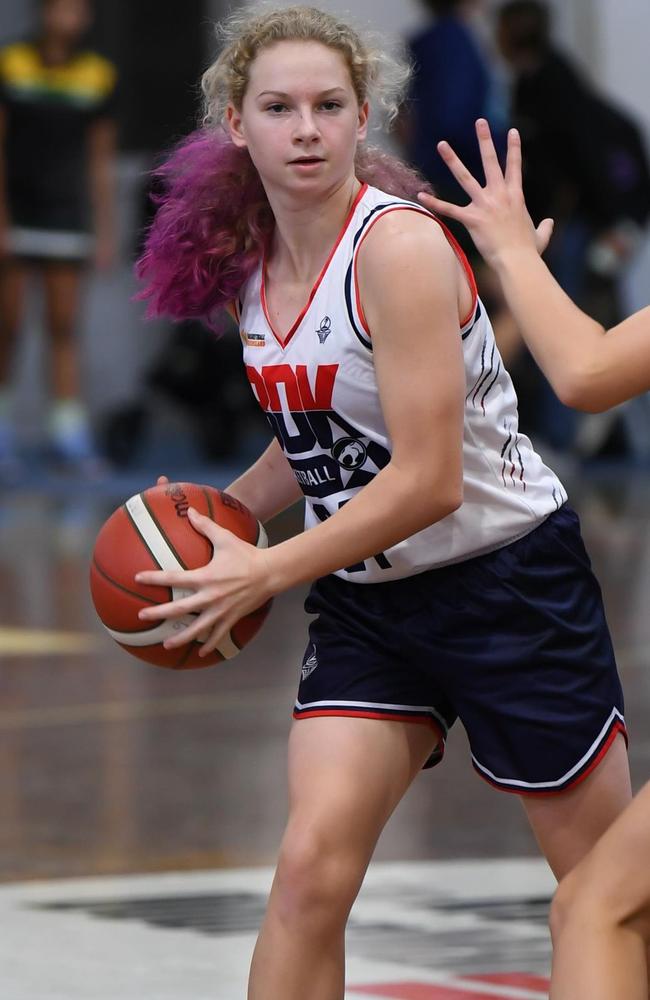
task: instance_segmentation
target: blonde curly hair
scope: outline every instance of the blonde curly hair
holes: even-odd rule
[[[410,75],[410,67],[400,58],[387,54],[378,42],[362,39],[361,34],[348,24],[331,14],[310,6],[295,6],[279,9],[267,7],[256,14],[248,10],[234,12],[217,26],[216,33],[223,46],[221,53],[204,74],[201,83],[204,96],[204,125],[221,125],[228,102],[240,109],[249,81],[251,64],[262,49],[281,41],[316,41],[341,53],[345,58],[359,105],[369,99],[381,115],[386,125],[390,125],[397,115]]]

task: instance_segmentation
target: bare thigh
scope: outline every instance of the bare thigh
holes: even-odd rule
[[[619,734],[604,758],[593,772],[576,787],[558,795],[540,798],[524,796],[522,801],[535,836],[558,881],[578,864],[630,802],[632,797],[627,753],[624,738]]]
[[[314,852],[321,867],[329,856],[337,869],[337,878],[347,885],[351,903],[357,891],[381,830],[438,741],[437,733],[427,725],[391,721],[330,717],[300,720],[294,723],[289,742],[289,819],[283,845],[299,855],[304,851],[309,859]]]

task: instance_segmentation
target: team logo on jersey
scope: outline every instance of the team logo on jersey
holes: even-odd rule
[[[321,321],[320,325],[317,331],[316,330],[319,340],[320,344],[324,344],[327,338],[331,332],[331,319],[326,315]]]
[[[341,467],[350,470],[361,468],[365,463],[367,456],[367,450],[363,443],[355,438],[346,437],[338,440],[332,447],[332,455]]]
[[[301,671],[301,676],[302,680],[306,680],[314,671],[317,667],[318,663],[315,644],[312,644],[312,652],[306,658],[303,663]]]
[[[241,331],[241,337],[245,346],[256,348],[263,347],[265,346],[265,333],[249,333],[245,331]]]

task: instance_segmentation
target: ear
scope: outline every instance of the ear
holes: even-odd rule
[[[369,103],[368,101],[364,101],[363,105],[360,106],[359,111],[358,120],[357,139],[361,141],[365,140],[367,136],[369,115],[370,114]]]
[[[239,148],[247,148],[247,143],[244,135],[242,118],[241,113],[233,104],[229,103],[226,109],[225,117],[227,125],[233,144]]]

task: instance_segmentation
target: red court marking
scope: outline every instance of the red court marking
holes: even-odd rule
[[[506,998],[474,991],[469,992],[462,988],[454,988],[450,985],[444,986],[411,982],[406,983],[381,984],[362,986],[348,987],[348,992],[364,993],[374,996],[384,996],[393,1000],[510,1000]]]
[[[550,986],[549,980],[545,978],[526,973],[502,973],[496,974],[492,973],[490,974],[473,974],[467,978],[481,982],[487,982],[495,984],[512,986],[536,991],[547,992]]]

